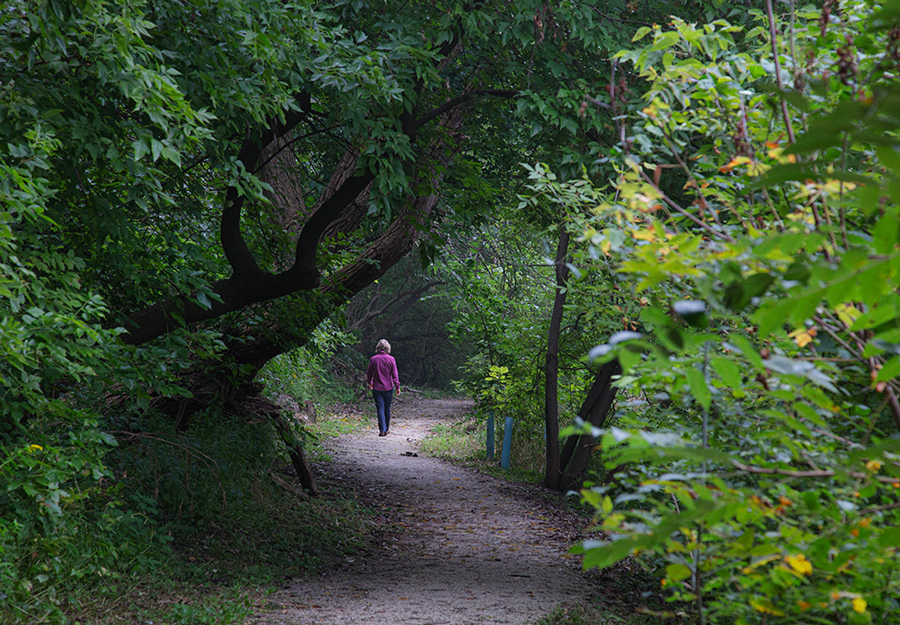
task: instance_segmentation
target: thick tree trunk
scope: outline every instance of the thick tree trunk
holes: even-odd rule
[[[595,427],[604,427],[617,392],[617,388],[613,386],[614,378],[622,373],[621,367],[617,359],[603,365],[597,374],[585,400],[577,415]],[[557,490],[568,490],[575,487],[577,482],[583,475],[587,468],[594,450],[595,438],[588,434],[568,438],[560,462],[564,468],[557,486]]]
[[[239,277],[235,275],[228,279],[219,281],[211,285],[211,295],[204,296],[206,301],[201,306],[199,294],[185,295],[154,304],[132,314],[125,325],[126,333],[121,336],[125,344],[140,345],[165,334],[175,328],[220,317],[228,313],[243,309],[252,304],[286,296],[297,291],[314,289],[321,282],[316,267],[308,268],[295,267],[277,275],[261,271],[250,276]]]
[[[317,262],[319,244],[324,238],[355,229],[365,214],[369,189],[377,174],[370,168],[358,169],[358,152],[354,149],[346,152],[316,206],[299,219],[303,224],[297,234],[292,262],[288,269],[273,274],[260,268],[241,231],[241,216],[247,196],[237,187],[227,188],[221,216],[220,237],[223,252],[233,271],[232,277],[211,284],[211,294],[203,293],[182,294],[133,312],[126,321],[122,339],[126,344],[139,345],[166,334],[175,328],[220,317],[255,304],[316,288],[320,283]],[[438,138],[419,160],[419,182],[431,191],[432,210],[450,157],[446,155],[448,146],[457,143],[456,132],[462,122],[462,113],[476,97],[484,95],[515,97],[516,92],[468,90],[460,96],[446,101],[418,118],[416,110],[399,114],[394,120],[413,146],[423,127],[438,119],[442,127],[436,129]],[[307,92],[297,95],[298,108],[247,134],[237,157],[247,171],[259,173],[271,164],[270,176],[278,178],[278,167],[289,164],[289,157],[282,154],[286,138],[312,112],[311,97]],[[450,62],[460,48],[462,30],[445,39],[440,48],[438,67]],[[298,211],[305,206],[294,196],[298,190],[280,183],[274,195],[285,194],[285,206],[293,204]],[[431,210],[407,221],[417,228],[423,227]],[[420,79],[413,88],[414,95],[419,97],[425,85]],[[355,281],[345,275],[346,286],[352,289]],[[420,188],[414,183],[410,189]]]
[[[558,488],[560,471],[558,396],[558,381],[559,337],[567,291],[566,286],[568,271],[566,264],[569,241],[569,234],[563,223],[560,227],[560,236],[555,261],[556,291],[549,329],[545,369],[545,403],[544,407],[546,440],[545,469],[544,485],[553,489]]]
[[[428,159],[422,166],[412,188],[430,191],[409,199],[386,230],[357,258],[326,278],[317,289],[304,296],[303,320],[289,342],[291,348],[302,346],[304,338],[299,334],[312,332],[315,327],[347,302],[356,294],[382,276],[412,249],[420,233],[424,231],[438,203],[438,192],[448,165],[460,147],[456,132],[462,121],[464,111],[455,108],[444,119],[437,137],[432,142]],[[269,360],[282,353],[288,348],[282,338],[286,330],[276,321],[269,326],[267,334],[250,341],[236,341],[230,347],[230,356],[239,364],[251,364],[258,370]]]
[[[299,167],[293,146],[287,136],[278,137],[263,150],[262,161],[258,174],[261,180],[269,184],[272,191],[268,194],[273,210],[265,212],[275,232],[284,232],[290,239],[294,245],[303,225],[309,217],[310,211],[305,202],[305,190],[300,182],[304,179],[298,174]],[[277,267],[281,270],[288,268],[289,264]],[[288,262],[293,259],[283,259]]]

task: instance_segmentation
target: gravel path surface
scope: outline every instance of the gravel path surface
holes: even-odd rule
[[[326,444],[334,460],[324,465],[327,479],[339,479],[381,510],[399,531],[383,532],[367,556],[347,560],[343,566],[320,577],[294,582],[270,599],[269,606],[279,608],[257,616],[253,623],[280,625],[464,625],[478,623],[521,625],[532,623],[561,603],[580,601],[594,594],[598,578],[581,572],[578,559],[566,553],[576,538],[580,521],[541,502],[538,487],[512,484],[420,454],[418,445],[439,422],[455,419],[473,407],[470,402],[451,400],[421,400],[404,393],[394,404],[390,435],[380,438],[373,423],[370,429],[331,440]]]

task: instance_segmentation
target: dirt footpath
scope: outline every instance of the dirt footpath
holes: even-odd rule
[[[580,521],[541,502],[538,487],[511,484],[419,454],[419,444],[438,423],[456,418],[472,408],[471,402],[448,400],[418,400],[406,393],[395,402],[389,436],[379,438],[373,417],[370,429],[326,442],[333,461],[321,465],[323,482],[339,480],[384,512],[397,531],[382,532],[367,556],[347,560],[342,567],[318,578],[295,582],[270,598],[269,605],[281,608],[256,616],[253,623],[287,625],[466,625],[476,623],[523,625],[532,623],[561,603],[580,601],[594,594],[597,577],[581,572],[578,559],[567,553],[579,530]]]

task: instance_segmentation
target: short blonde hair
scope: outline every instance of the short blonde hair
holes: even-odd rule
[[[376,348],[376,352],[382,352],[390,354],[391,350],[391,345],[386,339],[382,339],[377,342]]]

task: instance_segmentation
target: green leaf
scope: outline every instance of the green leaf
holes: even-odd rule
[[[693,397],[700,403],[703,408],[708,410],[711,404],[712,397],[711,392],[707,385],[702,372],[696,369],[687,369],[686,375]]]
[[[691,577],[692,573],[691,569],[687,566],[683,564],[671,564],[666,566],[666,579],[670,582],[677,582]]]
[[[733,391],[736,397],[744,397],[746,393],[742,390],[743,384],[741,370],[733,360],[721,357],[713,357],[710,362],[713,370],[717,373],[724,384]]]
[[[897,356],[887,361],[879,371],[875,379],[876,382],[889,381],[900,375],[900,356]]]
[[[860,184],[874,184],[875,180],[870,177],[848,171],[836,170],[825,172],[814,165],[806,163],[795,163],[778,165],[765,173],[749,186],[749,188],[756,189],[769,186],[774,186],[791,181],[799,181],[814,180],[818,181],[835,180]]]
[[[888,527],[881,532],[878,538],[879,545],[885,548],[892,547],[896,547],[900,546],[900,527]]]
[[[651,27],[643,26],[638,29],[634,36],[633,36],[631,42],[635,42],[640,40],[652,31]]]
[[[849,329],[854,332],[871,328],[875,328],[900,317],[900,310],[897,309],[897,300],[892,300],[891,303],[874,307],[859,317]]]
[[[755,273],[742,280],[736,280],[727,286],[724,293],[724,302],[728,307],[736,312],[740,312],[750,303],[753,298],[763,294],[775,280],[773,275],[766,273]]]
[[[731,334],[728,338],[733,345],[752,365],[757,372],[765,372],[765,367],[762,358],[759,353],[749,340],[745,336],[738,334]]]
[[[884,215],[879,219],[872,231],[873,246],[878,254],[888,254],[896,251],[896,247],[900,242],[900,218],[898,218],[898,212],[895,207],[894,209],[886,211]]]
[[[198,302],[204,309],[208,310],[212,310],[212,304],[207,294],[202,292],[198,292],[196,297]]]
[[[662,34],[655,39],[653,45],[650,49],[650,51],[657,51],[667,49],[676,44],[680,39],[680,33],[671,31]]]

